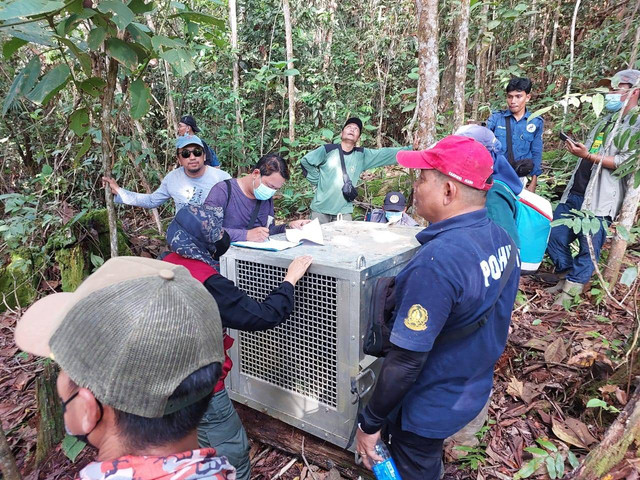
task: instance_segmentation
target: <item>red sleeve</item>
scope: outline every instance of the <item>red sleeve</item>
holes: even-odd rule
[[[203,283],[210,277],[219,273],[213,267],[201,261],[185,258],[174,253],[171,253],[162,260],[170,263],[183,266],[188,269],[192,276],[199,281]]]

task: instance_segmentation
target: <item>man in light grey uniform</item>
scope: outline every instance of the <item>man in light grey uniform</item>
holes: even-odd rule
[[[185,205],[201,205],[207,197],[210,190],[216,183],[231,178],[229,174],[219,169],[205,165],[205,155],[203,143],[196,135],[180,136],[176,141],[177,159],[180,167],[168,173],[157,190],[150,194],[145,194],[133,192],[120,187],[113,178],[107,177],[102,178],[103,185],[109,187],[115,196],[115,202],[145,208],[154,208],[160,206],[170,198],[174,200],[177,211]]]

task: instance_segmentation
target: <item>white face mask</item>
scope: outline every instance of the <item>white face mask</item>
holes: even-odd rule
[[[399,221],[402,217],[403,212],[402,212],[385,211],[385,216],[388,222],[390,223],[394,223]]]

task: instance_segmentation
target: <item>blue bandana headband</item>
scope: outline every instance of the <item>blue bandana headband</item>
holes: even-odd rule
[[[201,261],[216,268],[216,263],[213,258],[216,249],[215,242],[221,239],[223,218],[223,208],[208,205],[196,206],[188,205],[179,210],[176,216],[167,229],[167,242],[170,247],[171,251],[183,257]]]

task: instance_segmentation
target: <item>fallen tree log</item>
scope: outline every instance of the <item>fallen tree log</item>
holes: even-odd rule
[[[640,387],[636,389],[624,409],[612,425],[608,428],[602,441],[590,451],[582,463],[568,478],[576,480],[596,480],[600,479],[621,461],[633,443],[640,445]]]
[[[304,438],[304,456],[311,463],[315,464],[324,469],[329,470],[336,468],[342,476],[356,480],[360,475],[364,478],[374,478],[371,471],[354,463],[354,454],[315,437],[285,423],[234,401],[235,407],[250,438],[293,455],[301,456],[302,439]]]

